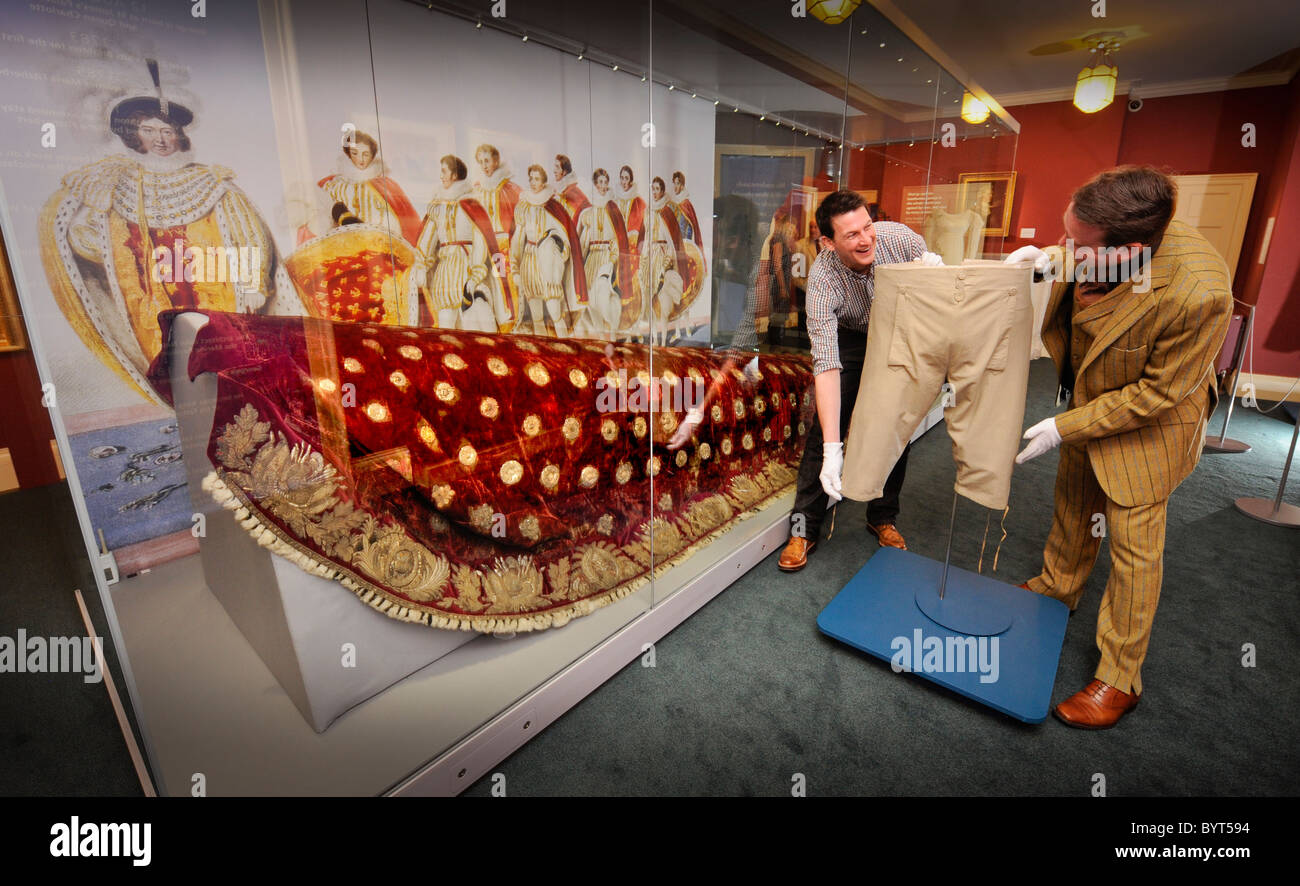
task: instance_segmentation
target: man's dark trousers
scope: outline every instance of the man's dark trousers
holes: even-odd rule
[[[794,509],[792,513],[792,535],[799,515],[803,517],[804,537],[813,543],[819,539],[822,521],[830,500],[823,488],[820,478],[823,461],[823,435],[818,415],[814,415],[807,436],[806,445],[798,471]],[[840,377],[841,400],[840,417],[840,440],[844,440],[847,434],[862,375],[866,344],[866,333],[840,329],[838,336],[839,355],[842,366]],[[884,484],[882,497],[869,502],[867,508],[867,522],[873,525],[895,523],[899,510],[899,498],[904,479],[910,446],[909,442]],[[885,415],[881,420],[893,420]]]

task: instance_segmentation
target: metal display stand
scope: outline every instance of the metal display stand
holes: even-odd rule
[[[1222,454],[1238,454],[1251,451],[1251,446],[1244,442],[1227,437],[1227,431],[1235,403],[1237,386],[1240,376],[1240,372],[1246,350],[1246,345],[1253,331],[1254,305],[1249,305],[1241,331],[1239,333],[1233,363],[1229,370],[1233,387],[1229,398],[1224,421],[1219,435],[1206,437],[1203,448],[1204,452]]]
[[[1234,504],[1237,509],[1248,516],[1269,524],[1293,528],[1300,528],[1300,508],[1282,501],[1296,447],[1297,439],[1300,435],[1300,420],[1297,421],[1275,499],[1271,500],[1255,497],[1244,497],[1236,499]]]
[[[1024,722],[1037,723],[1046,719],[1070,610],[1061,601],[973,572],[950,566],[952,527],[944,564],[905,550],[881,548],[819,614],[817,622],[820,632],[890,663],[893,670],[910,672]]]

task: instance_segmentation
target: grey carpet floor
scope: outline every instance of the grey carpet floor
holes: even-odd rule
[[[103,682],[86,683],[82,673],[0,673],[0,796],[139,796],[142,792]],[[79,533],[71,495],[65,483],[0,494],[0,576],[0,635],[14,639],[22,628],[28,637],[83,637],[86,633],[73,590],[80,589],[97,634],[103,638],[109,670],[125,702],[126,692],[86,550]]]

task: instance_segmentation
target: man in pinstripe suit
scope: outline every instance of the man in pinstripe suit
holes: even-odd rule
[[[1141,669],[1161,588],[1168,497],[1199,461],[1207,418],[1216,404],[1214,361],[1230,316],[1232,300],[1226,264],[1205,238],[1191,226],[1172,220],[1176,186],[1166,175],[1147,167],[1121,167],[1099,174],[1076,191],[1064,217],[1067,254],[1114,257],[1117,274],[1098,273],[1054,284],[1041,337],[1061,376],[1062,387],[1073,392],[1066,411],[1029,428],[1018,464],[1061,444],[1052,527],[1045,547],[1043,571],[1024,586],[1076,607],[1099,551],[1101,526],[1110,540],[1111,570],[1100,609],[1095,639],[1102,655],[1092,683],[1054,709],[1057,717],[1072,727],[1108,729],[1137,704],[1142,691]]]

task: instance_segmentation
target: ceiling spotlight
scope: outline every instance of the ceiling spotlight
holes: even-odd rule
[[[928,84],[934,83],[932,79],[927,79],[926,82]]]
[[[738,112],[739,110],[738,106],[734,107],[733,108],[733,112]]]
[[[529,35],[524,35],[522,38],[522,42],[528,42],[529,37],[527,36]]]
[[[765,115],[761,116],[760,117],[760,122],[765,121]]]
[[[886,45],[886,43],[885,42],[881,42],[879,45],[880,48],[884,48]]]
[[[673,91],[675,89],[675,85],[670,84],[668,88],[669,88],[669,91]]]
[[[580,53],[577,57],[577,61],[578,59],[580,61],[584,59],[584,53]]]
[[[697,98],[697,93],[693,92],[691,95],[692,98]]]
[[[615,72],[619,71],[619,65],[615,64],[616,65],[613,65],[611,70]]]
[[[641,78],[641,82],[646,82],[647,78],[647,77],[644,73]]]
[[[897,62],[901,63],[902,61],[903,63],[903,59],[904,58],[901,57],[897,58]]]
[[[476,25],[476,29],[481,29],[482,27],[482,22],[477,22]]]
[[[714,106],[718,106],[720,104],[720,100],[716,100],[713,102]]]

